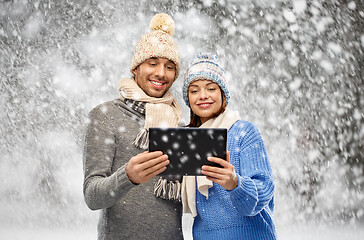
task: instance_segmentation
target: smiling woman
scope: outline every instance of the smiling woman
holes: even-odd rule
[[[207,165],[202,165],[201,172],[204,176],[184,176],[182,183],[182,201],[184,216],[190,212],[194,218],[192,230],[193,239],[246,239],[251,240],[260,239],[273,240],[277,239],[274,220],[272,216],[274,205],[274,184],[272,172],[268,156],[263,141],[257,128],[253,123],[241,120],[238,114],[226,108],[230,97],[225,78],[225,72],[215,55],[207,53],[202,53],[193,62],[185,74],[183,89],[184,100],[191,110],[191,121],[188,127],[213,128],[227,128],[227,154],[225,159],[215,156],[207,157],[208,161],[223,166],[219,167]]]
[[[201,123],[205,122],[212,117],[218,115],[220,111],[223,107],[224,97],[220,88],[217,84],[210,80],[197,80],[190,85],[188,93],[191,110],[200,117]]]

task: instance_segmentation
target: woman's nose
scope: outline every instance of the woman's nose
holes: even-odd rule
[[[208,94],[207,94],[206,90],[202,89],[200,92],[200,99],[204,99],[208,98]]]

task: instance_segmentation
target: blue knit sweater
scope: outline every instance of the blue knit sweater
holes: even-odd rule
[[[238,121],[228,130],[227,148],[230,153],[230,162],[233,164],[238,177],[238,187],[230,191],[226,190],[216,183],[209,189],[209,198],[207,199],[197,191],[196,197],[198,214],[195,218],[193,229],[193,235],[194,239],[239,240],[239,239],[250,240],[265,240],[276,239],[275,225],[272,216],[274,204],[274,186],[272,172],[267,154],[261,137],[259,131],[256,126],[249,122],[243,121]]]

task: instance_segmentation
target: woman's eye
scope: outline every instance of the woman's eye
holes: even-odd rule
[[[210,88],[207,90],[212,91],[216,90],[216,88]]]

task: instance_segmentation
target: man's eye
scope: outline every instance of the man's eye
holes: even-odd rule
[[[174,70],[174,66],[167,66],[166,68],[169,70]]]

